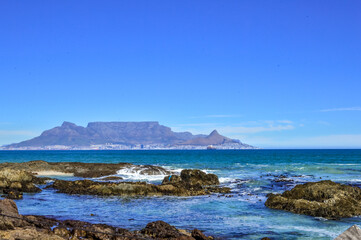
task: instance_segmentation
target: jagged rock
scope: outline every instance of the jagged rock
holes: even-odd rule
[[[344,232],[334,239],[335,240],[357,240],[361,239],[361,230],[357,225],[353,225]]]
[[[54,234],[55,234],[62,237],[66,239],[69,239],[71,235],[70,231],[67,229],[63,227],[57,227],[53,229]]]
[[[9,199],[3,199],[5,200],[0,200],[0,230],[11,230],[16,228],[14,227],[26,226],[27,224],[23,220],[22,216],[18,214],[18,209],[14,201]]]
[[[147,224],[145,228],[141,230],[141,233],[151,237],[153,238],[162,239],[179,239],[190,240],[195,239],[181,233],[178,229],[163,221],[155,221],[157,222],[152,222]]]
[[[187,183],[191,185],[195,185],[199,184],[203,186],[208,185],[219,185],[219,181],[217,176],[214,174],[207,174],[204,172],[199,170],[185,169],[186,170],[182,170],[180,176],[183,182]]]
[[[209,240],[210,238],[208,237],[199,230],[198,229],[194,229],[191,233],[191,236],[196,240]]]
[[[34,185],[34,182],[38,183],[42,183],[42,179],[39,179],[32,174],[26,171],[20,170],[15,170],[7,168],[4,168],[0,170],[0,190],[4,192],[5,191],[3,190],[8,191],[12,190],[22,192],[31,192],[29,193],[42,192],[39,188]]]
[[[344,217],[361,216],[361,188],[340,184],[327,180],[328,181],[323,181],[298,185],[290,191],[286,191],[282,194],[270,194],[265,204],[269,208],[284,210],[300,214],[303,214],[318,217],[323,217],[329,219],[336,219]]]

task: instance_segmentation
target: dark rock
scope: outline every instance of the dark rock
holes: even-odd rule
[[[188,183],[191,185],[195,185],[199,184],[203,186],[208,185],[219,185],[219,181],[217,176],[214,174],[207,174],[204,172],[199,170],[195,170],[188,169],[180,171],[182,172],[180,176],[183,182]]]
[[[209,240],[210,238],[203,234],[200,230],[196,229],[195,229],[191,232],[191,236],[196,240]]]
[[[151,237],[165,239],[174,239],[178,238],[183,235],[173,226],[163,221],[155,221],[157,222],[152,222],[147,224],[147,225],[143,230],[142,228],[141,233]]]
[[[108,176],[110,177],[106,177],[99,180],[109,181],[118,180],[122,180],[123,178],[122,177],[114,176]]]
[[[20,192],[16,190],[6,189],[3,190],[3,191],[6,195],[1,196],[9,199],[17,199],[15,200],[21,199],[23,198],[23,194]]]
[[[270,194],[265,204],[269,208],[284,210],[300,214],[303,214],[318,217],[323,217],[329,219],[338,219],[344,217],[361,216],[361,188],[340,184],[327,180],[328,181],[323,181],[298,185],[289,191],[286,191],[282,194]]]

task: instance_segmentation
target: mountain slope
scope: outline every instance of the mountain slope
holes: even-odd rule
[[[239,143],[239,141],[228,138],[221,135],[215,130],[205,137],[199,137],[192,139],[189,140],[182,143],[184,145],[218,145],[228,143]]]

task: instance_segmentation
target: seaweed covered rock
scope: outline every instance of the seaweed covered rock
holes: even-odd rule
[[[269,208],[284,210],[295,213],[308,215],[318,217],[323,217],[329,219],[336,219],[361,215],[361,188],[332,182],[332,181],[327,180],[317,182],[298,185],[289,191],[286,191],[282,194],[270,194],[265,204]]]
[[[34,185],[36,184],[40,184],[45,183],[45,179],[38,178],[32,174],[26,171],[20,170],[15,170],[7,168],[5,168],[0,170],[0,190],[4,193],[13,191],[14,192],[27,192],[31,193],[42,192],[39,188]]]
[[[58,192],[70,194],[79,194],[98,195],[107,196],[111,195],[126,196],[161,196],[165,195],[182,196],[192,196],[205,195],[213,193],[229,193],[231,189],[214,185],[219,183],[217,175],[211,174],[207,174],[198,170],[191,170],[190,173],[182,174],[187,177],[173,175],[166,177],[167,181],[165,179],[161,185],[150,184],[145,182],[103,182],[88,180],[67,181],[63,180],[56,180],[46,188],[52,188],[58,190]]]

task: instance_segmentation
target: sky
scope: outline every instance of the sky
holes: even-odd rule
[[[83,126],[92,121],[158,121],[176,131],[188,131],[207,134],[216,129],[222,134],[262,148],[361,148],[361,1],[357,0],[292,0],[282,0],[189,1],[147,0],[97,1],[87,0],[37,1],[3,0],[0,6],[0,146],[36,137],[44,130],[61,125],[64,120]]]

